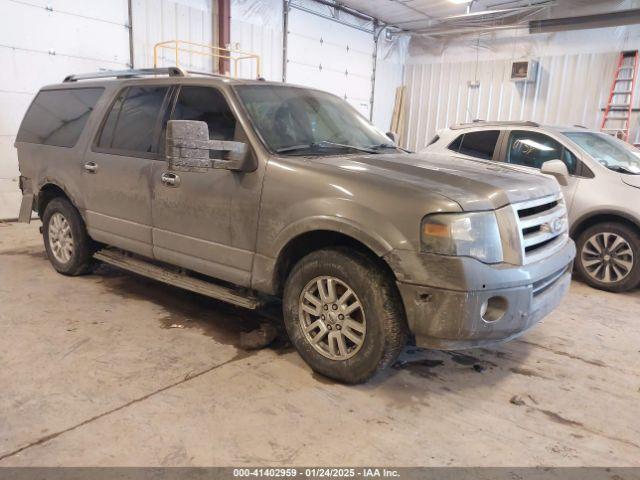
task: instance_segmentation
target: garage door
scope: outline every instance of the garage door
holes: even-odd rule
[[[128,0],[111,0],[107,2],[96,0],[85,1],[69,0],[34,0],[24,1],[0,0],[0,63],[4,72],[0,77],[0,103],[3,107],[0,112],[0,218],[16,217],[19,199],[17,179],[18,173],[17,157],[13,142],[23,115],[35,94],[43,85],[60,82],[67,74],[96,71],[102,69],[126,69],[129,61]]]
[[[344,12],[335,12],[337,19],[326,18],[331,15],[333,8],[310,2],[291,2],[288,18],[286,78],[287,83],[299,84],[324,90],[344,98],[368,118],[370,117],[373,65],[374,41],[370,26]]]

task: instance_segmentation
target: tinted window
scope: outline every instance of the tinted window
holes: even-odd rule
[[[235,134],[236,120],[225,99],[221,93],[216,89],[208,87],[189,87],[183,86],[180,91],[171,119],[176,120],[194,120],[206,122],[208,126],[210,139],[229,141],[234,139]]]
[[[151,86],[142,86],[138,87],[131,87],[120,92],[113,105],[105,121],[97,147],[117,150],[148,153],[157,151],[154,133],[160,111],[169,87]]]
[[[456,152],[459,152],[462,141],[464,135],[459,135],[448,147],[449,149]]]
[[[574,173],[576,166],[576,158],[558,142],[546,135],[537,132],[519,131],[515,131],[510,134],[508,143],[507,154],[507,162],[520,165],[536,168],[541,168],[544,163],[551,160],[561,160],[565,162],[570,173]]]
[[[104,88],[81,88],[79,89],[49,90],[39,92],[27,112],[22,123],[17,136],[17,141],[65,147],[73,147],[77,141],[96,103],[103,92]]]
[[[489,160],[493,158],[494,153],[499,136],[499,131],[495,130],[491,130],[487,131],[482,131],[467,133],[463,136],[461,147],[460,145],[459,153],[483,159]]]

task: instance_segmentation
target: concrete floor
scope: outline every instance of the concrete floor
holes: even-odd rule
[[[537,465],[640,466],[640,291],[617,295],[597,291],[575,281],[563,306],[523,338],[493,349],[451,354],[407,348],[399,367],[363,386],[351,387],[334,384],[313,374],[292,349],[279,346],[246,353],[236,348],[240,331],[251,330],[260,319],[254,314],[105,267],[92,276],[70,278],[55,274],[45,257],[37,221],[30,225],[0,222],[0,466],[37,465],[167,465],[255,465],[532,466]]]

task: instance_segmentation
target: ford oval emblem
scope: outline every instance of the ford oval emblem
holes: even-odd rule
[[[556,218],[550,225],[550,230],[554,233],[560,233],[562,230],[564,226],[564,220],[561,218]]]

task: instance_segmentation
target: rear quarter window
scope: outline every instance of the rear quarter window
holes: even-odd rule
[[[104,90],[101,86],[94,88],[81,88],[48,90],[40,91],[35,98],[24,117],[16,139],[17,142],[23,142],[71,148],[75,145],[84,128],[89,117]]]
[[[462,141],[464,134],[459,136],[447,147],[447,148],[453,151],[458,152],[459,152]]]

